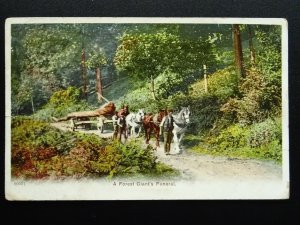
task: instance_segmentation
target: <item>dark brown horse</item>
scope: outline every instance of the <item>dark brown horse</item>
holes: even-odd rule
[[[160,110],[159,112],[154,115],[151,113],[145,115],[144,117],[143,124],[145,132],[146,144],[149,144],[149,139],[150,141],[152,131],[154,131],[154,133],[156,140],[156,146],[159,147],[159,142],[160,124],[164,116],[167,115],[167,111],[165,110]]]
[[[126,104],[125,106],[121,106],[123,107],[119,110],[118,110],[117,114],[118,112],[117,116],[120,117],[122,116],[120,115],[124,115],[125,117],[130,113],[129,110],[128,106]]]

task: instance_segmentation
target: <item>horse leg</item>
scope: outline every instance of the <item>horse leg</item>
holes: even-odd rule
[[[180,144],[184,136],[184,134],[183,132],[180,136],[178,143],[179,142]]]
[[[136,130],[137,126],[134,126],[132,131],[135,138],[136,137],[138,136]]]
[[[176,132],[173,132],[173,139],[174,143],[172,144],[174,144],[174,148],[173,148],[175,153],[179,153],[180,152],[179,145],[179,140]]]
[[[143,125],[145,134],[145,138],[147,141],[147,128],[144,122]]]
[[[132,125],[131,127],[128,132],[129,132],[131,137],[133,137],[133,133],[134,127]]]
[[[133,137],[132,136],[132,134],[131,130],[132,132],[132,127],[129,127],[127,131],[127,136]]]
[[[153,133],[153,128],[150,127],[148,131],[148,136],[147,141],[148,139],[148,144],[149,144],[151,137],[152,131]]]
[[[180,136],[179,141],[178,139],[178,144],[179,152],[182,151],[181,146],[181,142],[185,134],[183,132]]]
[[[139,135],[139,130],[138,133],[136,131],[137,127],[136,125],[133,129],[133,135],[136,137],[140,136]]]
[[[125,128],[123,128],[123,136],[125,136],[127,134],[128,126],[126,123]]]
[[[142,126],[140,126],[138,132],[137,137],[139,137],[142,131]]]
[[[151,132],[150,128],[146,128],[145,131],[146,140],[146,144],[149,144],[150,136],[150,132]]]
[[[159,147],[160,147],[160,127],[158,127],[156,131],[156,146]]]

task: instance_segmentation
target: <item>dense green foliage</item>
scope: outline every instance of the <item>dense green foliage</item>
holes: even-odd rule
[[[177,35],[164,32],[159,32],[154,34],[126,34],[121,37],[119,46],[116,53],[115,62],[118,69],[122,70],[129,71],[131,75],[143,79],[151,76],[155,77],[157,76],[166,70],[170,70],[173,72],[183,73],[192,72],[199,69],[204,64],[212,64],[214,57],[212,50],[212,46],[209,41],[200,39],[196,40],[190,40],[182,39]]]
[[[13,118],[11,127],[12,129],[12,145],[13,147],[12,152],[13,156],[15,154],[14,150],[30,149],[49,148],[62,153],[69,150],[73,145],[73,140],[74,136],[70,133],[65,133],[59,130],[55,130],[47,123],[31,119],[26,117],[17,117]],[[46,136],[43,134],[47,134]]]
[[[50,178],[57,179],[70,177],[75,178],[86,176],[91,178],[120,176],[149,175],[165,176],[166,174],[171,175],[177,174],[173,169],[169,167],[156,162],[156,158],[153,153],[154,151],[150,145],[146,149],[141,148],[141,143],[137,141],[132,141],[127,144],[122,144],[118,142],[113,142],[99,138],[97,135],[88,135],[79,133],[63,132],[52,127],[48,123],[33,120],[25,117],[18,117],[13,119],[12,124],[12,175],[15,177],[21,177],[30,179],[37,178]]]
[[[247,71],[247,75],[239,87],[239,93],[236,97],[228,99],[227,103],[222,106],[221,111],[228,115],[231,115],[233,121],[237,120],[239,123],[246,124],[251,124],[255,122],[260,122],[266,119],[271,115],[276,115],[280,114],[281,110],[281,87],[278,82],[277,85],[269,83],[264,77],[262,73],[255,68],[251,68],[251,69]]]
[[[275,160],[280,163],[282,158],[282,143],[281,114],[281,68],[280,31],[279,27],[264,26],[256,28],[257,57],[255,66],[245,61],[246,76],[242,79],[237,79],[232,69],[228,69],[218,71],[208,77],[208,95],[215,95],[218,100],[219,105],[210,104],[216,106],[215,110],[211,109],[206,112],[202,111],[207,116],[217,115],[208,128],[203,130],[197,128],[197,131],[202,131],[201,137],[193,136],[187,137],[186,143],[189,145],[194,142],[194,150],[201,153],[221,155],[225,155],[233,157],[244,157],[268,159]],[[200,81],[192,85],[192,94],[202,99],[206,98],[204,91],[204,81]],[[199,119],[197,121],[198,126],[202,124]],[[210,121],[209,117],[205,121]]]
[[[233,67],[228,67],[228,68],[217,71],[209,76],[207,80],[208,86],[208,91],[206,94],[204,86],[204,79],[200,80],[194,83],[190,86],[189,95],[184,95],[178,96],[173,99],[173,107],[178,108],[185,106],[188,101],[191,108],[192,114],[192,121],[189,130],[194,134],[201,134],[213,128],[216,129],[216,125],[221,126],[220,129],[224,124],[224,119],[221,119],[227,117],[220,111],[220,107],[227,101],[227,99],[233,96],[237,93],[237,83],[235,73]]]
[[[271,159],[280,162],[281,158],[282,138],[281,109],[282,105],[281,30],[279,25],[240,25],[243,53],[244,77],[237,77],[231,25],[195,24],[37,24],[20,25],[13,24],[12,29],[12,64],[11,68],[12,98],[12,115],[30,115],[34,120],[26,118],[14,118],[12,124],[12,152],[13,174],[30,178],[53,177],[112,176],[136,174],[173,174],[172,169],[156,162],[151,148],[142,149],[139,143],[134,141],[124,145],[101,139],[96,136],[76,134],[55,130],[45,123],[36,120],[50,121],[50,117],[62,117],[71,112],[91,110],[99,107],[95,90],[95,69],[101,69],[101,84],[104,96],[115,103],[118,109],[125,103],[129,105],[130,111],[141,109],[154,113],[160,109],[173,108],[176,112],[183,106],[190,106],[192,114],[184,144],[195,151],[201,153],[253,158]],[[87,84],[87,98],[83,98],[82,89]],[[86,78],[83,78],[83,65],[87,66]],[[249,26],[253,31],[252,37],[249,32]],[[208,68],[205,72],[203,64]],[[203,79],[206,71],[207,79]]]
[[[80,89],[70,86],[65,90],[61,90],[53,93],[47,104],[42,107],[44,108],[40,110],[35,114],[33,115],[35,119],[50,121],[51,121],[51,117],[62,117],[68,114],[69,113],[76,111],[82,111],[87,110],[92,107],[88,105],[85,101],[81,100],[81,93]]]
[[[80,42],[78,35],[78,30],[73,30],[71,26],[67,26],[63,27],[59,25],[27,25],[29,26],[14,25],[12,28],[12,53],[14,64],[12,65],[13,69],[12,75],[15,87],[12,98],[13,103],[13,113],[21,113],[32,112],[31,107],[31,102],[36,109],[40,107],[48,101],[53,92],[58,90],[63,84],[68,85],[70,80],[75,79],[71,77],[77,69],[75,65],[80,63],[80,58],[76,59],[76,56],[81,53],[79,48]]]
[[[154,99],[164,97],[169,94],[177,91],[178,85],[181,85],[189,79],[193,78],[192,73],[199,71],[203,64],[211,65],[214,61],[215,55],[214,57],[212,45],[208,40],[202,40],[201,38],[194,40],[183,39],[176,35],[163,31],[152,34],[124,34],[120,39],[120,43],[118,47],[114,61],[119,71],[124,71],[134,78],[142,80],[147,80],[150,84],[150,90]],[[157,88],[155,80],[159,75],[163,75],[164,82],[161,81]],[[162,90],[165,93],[158,93]],[[169,89],[171,87],[174,89]]]
[[[107,64],[107,60],[103,52],[99,51],[98,53],[94,52],[90,53],[89,58],[86,62],[87,67],[91,69],[94,69],[102,67],[102,66]]]
[[[95,77],[92,71],[97,56],[104,54],[108,65],[103,71],[104,85],[108,84],[116,78],[112,61],[117,44],[116,36],[125,30],[127,26],[119,26],[112,24],[108,25],[104,24],[100,26],[96,24],[15,24],[12,27],[12,92],[12,113],[17,115],[20,114],[30,114],[39,109],[47,102],[53,93],[61,89],[69,86],[82,87],[83,83],[81,70],[83,49],[85,49],[86,59],[90,68],[87,72],[87,83],[88,91],[94,90],[94,83]],[[100,61],[102,65],[105,62]]]
[[[247,126],[242,126],[238,124],[232,125],[221,131],[218,135],[212,136],[208,136],[200,138],[196,138],[192,136],[187,137],[186,143],[189,144],[189,142],[194,143],[193,149],[198,152],[201,153],[217,155],[226,155],[232,157],[239,157],[267,159],[274,160],[281,164],[282,156],[282,138],[281,121],[278,119],[273,120],[271,119],[266,120],[266,121]]]

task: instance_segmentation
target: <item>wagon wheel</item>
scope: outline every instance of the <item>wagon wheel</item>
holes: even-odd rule
[[[69,126],[70,130],[74,132],[76,127],[75,123],[73,119],[70,119]]]
[[[104,127],[104,119],[106,119],[102,116],[100,116],[96,119],[98,120],[97,125],[97,129],[101,132],[99,133],[103,133]]]
[[[100,133],[103,133],[104,129],[103,124],[100,128]]]

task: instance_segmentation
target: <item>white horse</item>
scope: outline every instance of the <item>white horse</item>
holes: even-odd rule
[[[126,116],[126,120],[127,128],[130,133],[130,136],[134,136],[133,135],[137,137],[140,133],[142,128],[143,122],[143,121],[145,114],[144,109],[139,109],[138,112],[134,113],[130,113],[130,114]],[[138,129],[138,133],[136,133],[136,129]]]
[[[190,117],[191,111],[190,113],[190,108],[189,106],[187,107],[183,107],[181,111],[177,114],[175,114],[173,115],[174,121],[174,128],[172,132],[173,132],[173,145],[174,143],[173,152],[177,154],[181,152],[180,145],[181,141],[184,136],[187,129],[187,127],[190,122]]]

